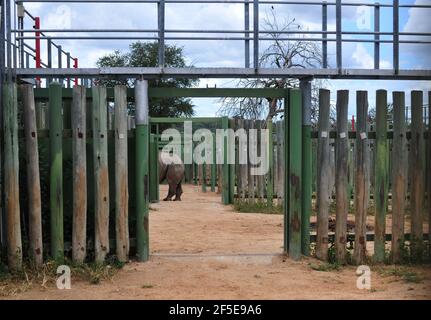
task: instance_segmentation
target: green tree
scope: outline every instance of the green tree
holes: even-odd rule
[[[123,53],[117,50],[100,58],[97,62],[97,67],[157,67],[158,63],[158,42],[136,42],[129,45],[129,52]],[[185,98],[150,98],[150,116],[157,117],[190,117],[194,115],[193,105],[191,99]],[[149,87],[180,88],[184,88],[196,86],[199,80],[182,78],[164,78],[162,79],[155,79],[149,80]],[[166,45],[165,52],[165,61],[166,67],[175,67],[180,68],[191,67],[186,64],[184,55],[183,48],[173,45]],[[116,80],[101,80],[98,82],[111,86],[118,84],[123,84],[133,88],[134,79]]]

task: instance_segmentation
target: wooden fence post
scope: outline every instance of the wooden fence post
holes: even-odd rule
[[[119,261],[126,262],[128,259],[129,247],[128,210],[129,195],[128,184],[128,147],[127,102],[127,90],[126,86],[114,86],[115,98],[115,202],[116,206],[115,211],[116,223],[115,227],[116,233],[116,254]]]
[[[27,176],[29,221],[29,254],[30,258],[36,267],[40,267],[43,262],[42,225],[41,198],[39,163],[38,140],[38,136],[36,124],[36,116],[34,95],[33,86],[28,84],[21,87],[24,117],[25,137],[26,150]]]
[[[423,135],[424,135],[423,112],[423,91],[411,91],[411,134],[409,159],[411,188],[410,194],[411,216],[411,251],[413,259],[419,261],[422,259],[423,251],[423,228],[424,196],[425,191],[424,184],[424,161],[425,149]]]
[[[347,225],[348,214],[350,197],[348,193],[348,114],[349,94],[349,90],[339,90],[337,93],[337,102],[336,106],[337,112],[337,128],[336,149],[336,175],[335,179],[336,197],[336,224],[335,235],[336,259],[338,263],[345,264],[346,262]]]
[[[375,214],[375,227],[374,250],[374,262],[383,262],[385,257],[385,238],[388,191],[388,154],[387,131],[387,92],[384,90],[378,90],[376,93],[376,123],[375,160],[375,177],[374,192]]]
[[[87,168],[86,145],[86,135],[87,131],[86,124],[86,88],[82,86],[75,86],[73,89],[73,97],[71,109],[72,142],[73,162],[73,219],[72,242],[72,257],[74,262],[83,263],[86,256],[86,249],[87,199]]]
[[[405,107],[405,96],[404,92],[393,92],[393,112],[394,116],[393,123],[393,136],[392,159],[392,239],[391,243],[392,261],[394,263],[400,263],[402,260],[402,249],[404,245],[404,221],[405,207],[407,176],[406,163],[407,145],[406,130]]]
[[[64,256],[63,214],[63,157],[62,142],[63,136],[62,103],[62,86],[58,83],[54,82],[50,84],[49,91],[49,127],[51,167],[50,172],[50,200],[51,244],[51,255],[54,260],[63,260]]]
[[[212,136],[213,140],[212,155],[211,174],[211,192],[215,192],[216,190],[215,191],[217,176],[217,170],[216,151],[216,138],[214,133]]]
[[[92,113],[93,143],[94,185],[95,208],[94,212],[95,216],[95,261],[99,263],[104,261],[106,256],[109,251],[109,213],[110,209],[109,204],[109,184],[108,161],[107,116],[107,98],[106,87],[102,86],[94,86],[92,89]]]
[[[8,265],[11,271],[19,271],[22,267],[22,246],[21,233],[20,214],[19,191],[19,166],[18,143],[18,125],[17,112],[18,107],[16,83],[4,82],[3,93],[4,131],[4,184],[5,200],[6,222],[8,257]]]
[[[229,151],[228,142],[228,138],[226,135],[223,139],[223,159],[222,170],[223,174],[222,185],[222,200],[224,205],[230,204],[230,166],[228,163],[228,149]],[[222,129],[227,130],[229,127],[229,120],[227,117],[223,117],[222,120]]]
[[[300,86],[302,97],[302,108],[303,112],[302,123],[302,208],[301,229],[302,239],[301,248],[304,255],[309,256],[310,252],[310,221],[312,201],[312,156],[311,151],[312,147],[311,142],[311,126],[312,94],[311,82],[308,78],[300,82]]]
[[[271,118],[267,122],[267,129],[269,133],[268,148],[268,159],[269,167],[267,179],[267,203],[269,206],[273,206],[274,190],[274,155],[273,134],[273,123]]]
[[[285,120],[281,120],[279,123],[278,139],[281,141],[278,144],[279,152],[278,150],[279,159],[278,157],[279,177],[278,176],[279,183],[279,193],[280,191],[279,200],[279,205],[283,204],[286,191],[285,188],[285,151],[284,153],[285,145]]]
[[[326,261],[328,258],[328,228],[329,208],[331,193],[329,186],[330,184],[330,156],[329,133],[330,95],[330,90],[321,89],[319,92],[319,104],[318,143],[318,150],[317,161],[320,168],[318,171],[318,183],[317,187],[318,201],[317,221],[316,226],[317,231],[316,250],[316,258]]]
[[[299,260],[302,252],[301,247],[302,240],[301,235],[302,196],[302,112],[301,93],[299,90],[291,89],[289,95],[288,118],[289,141],[288,144],[288,156],[289,162],[287,178],[289,188],[288,195],[289,200],[288,204],[289,216],[289,256],[295,260]]]
[[[250,160],[250,149],[252,148],[256,148],[256,145],[250,145],[250,141],[247,148],[249,148],[248,153],[248,202],[250,203],[254,203],[255,201],[255,176],[251,174],[252,166]],[[250,137],[250,131],[254,129],[254,120],[247,120],[248,124],[247,129],[248,137]],[[256,154],[255,151],[254,154]]]
[[[363,264],[366,260],[366,221],[369,196],[369,148],[367,134],[368,102],[368,91],[357,91],[357,135],[356,139],[357,143],[356,148],[357,155],[356,162],[356,174],[355,197],[355,207],[356,211],[355,218],[355,242],[353,258],[356,264]]]

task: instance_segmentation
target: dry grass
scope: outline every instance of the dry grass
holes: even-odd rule
[[[77,264],[67,261],[61,263],[54,261],[47,261],[42,267],[37,268],[29,263],[25,263],[21,271],[13,273],[9,273],[6,267],[0,265],[0,297],[12,297],[24,292],[32,288],[37,287],[47,288],[56,285],[57,273],[57,268],[61,265],[66,265],[70,267],[71,271],[72,281],[77,280],[86,281],[91,284],[95,285],[105,280],[110,280],[124,265],[113,258],[104,264],[91,263]]]

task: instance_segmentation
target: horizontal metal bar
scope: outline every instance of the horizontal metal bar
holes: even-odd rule
[[[45,78],[48,77],[77,77],[92,78],[96,77],[117,78],[134,78],[138,77],[153,78],[169,77],[178,78],[184,77],[197,78],[268,78],[275,77],[288,78],[286,77],[296,78],[311,77],[325,79],[388,79],[421,80],[431,80],[431,70],[400,70],[395,74],[393,70],[379,69],[381,70],[367,69],[310,69],[294,68],[286,69],[260,68],[256,70],[252,68],[154,68],[124,67],[126,68],[93,68],[59,69],[54,68],[44,69],[39,69],[35,68],[23,69],[19,68],[15,70],[17,76],[26,78],[37,77]]]
[[[40,29],[39,32],[50,33],[157,33],[160,31],[156,29]],[[253,33],[253,30],[196,30],[184,29],[172,30],[166,29],[164,33],[208,33],[225,34],[223,33],[236,34]],[[283,31],[279,30],[269,31],[260,29],[259,34],[309,34],[313,35],[326,34],[336,34],[336,31],[317,31],[295,30],[289,30]],[[342,34],[351,35],[381,35],[392,36],[394,32],[384,32],[362,31],[342,31]],[[431,36],[431,32],[427,33],[423,32],[400,32],[399,35],[410,36]],[[34,33],[35,29],[12,29],[11,33]]]
[[[122,37],[116,36],[51,36],[51,40],[158,40],[159,36],[126,36]],[[199,41],[238,41],[249,40],[245,37],[165,37],[165,40]],[[316,42],[328,41],[329,42],[336,42],[336,39],[332,38],[301,38],[295,37],[279,38],[264,38],[258,37],[259,41],[273,41],[276,39],[279,41],[293,41]],[[393,40],[358,39],[347,39],[343,38],[341,42],[358,43],[385,43],[392,44]],[[400,40],[399,43],[412,44],[431,44],[431,41],[413,40]],[[16,37],[17,40],[33,40],[38,37],[32,36],[30,37]]]
[[[210,98],[233,97],[252,97],[275,98],[283,98],[285,95],[285,90],[276,88],[149,88],[149,97],[154,98],[169,98],[176,97],[199,98]],[[40,100],[48,99],[48,89],[44,88],[35,88],[34,93],[35,99]],[[65,99],[72,99],[72,88],[62,88],[62,97]],[[111,88],[107,88],[107,99],[114,99],[114,90]],[[134,89],[127,89],[127,98],[134,98]],[[86,95],[87,99],[91,99],[92,95],[91,89],[87,89]],[[219,118],[210,118],[214,120]]]
[[[114,3],[140,3],[145,4],[158,3],[158,0],[16,0],[15,3],[87,3],[101,3],[105,4]],[[238,4],[251,3],[247,0],[166,0],[165,3],[203,4],[213,3],[230,4]],[[291,5],[302,5],[321,6],[325,1],[287,1],[261,0],[258,4],[278,5],[276,4]],[[374,7],[377,6],[390,8],[394,6],[390,4],[386,4],[363,2],[346,2],[341,4],[344,6],[355,6],[353,7],[364,6]],[[431,8],[431,5],[405,4],[399,6],[403,8]],[[336,6],[335,2],[327,2],[327,6]]]
[[[186,121],[191,121],[194,123],[220,123],[221,125],[221,118],[211,117],[207,117],[187,118],[184,117],[180,118],[176,118],[156,117],[150,117],[150,123],[153,124],[178,124],[183,123]]]

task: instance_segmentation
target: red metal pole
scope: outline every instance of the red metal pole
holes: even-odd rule
[[[35,20],[34,28],[36,31],[35,34],[36,39],[35,40],[35,50],[36,68],[41,68],[41,55],[40,36],[40,32],[36,30],[39,30],[40,30],[40,17],[35,17],[34,22]],[[37,81],[40,85],[40,82],[41,80],[40,77],[36,78]]]
[[[73,68],[78,68],[78,58],[74,58],[74,63]],[[77,86],[78,84],[78,78],[75,78],[74,81],[74,85]]]

